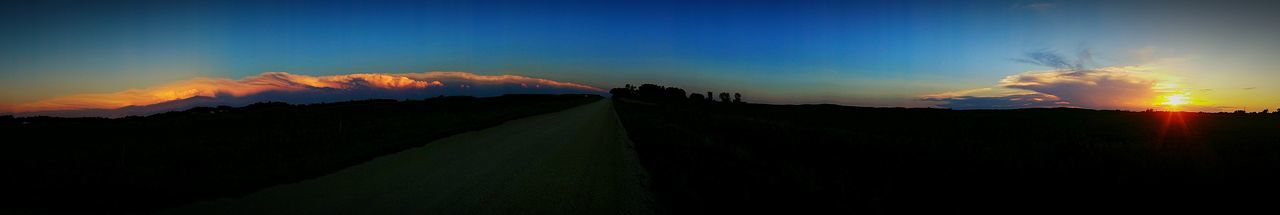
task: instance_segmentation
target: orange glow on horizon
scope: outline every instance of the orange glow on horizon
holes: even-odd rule
[[[1167,94],[1159,97],[1156,99],[1158,103],[1155,104],[1159,109],[1167,111],[1186,111],[1190,109],[1196,109],[1196,105],[1192,97],[1188,93],[1182,92]]]
[[[228,96],[238,97],[271,91],[293,92],[317,88],[344,89],[360,86],[382,89],[422,89],[432,87],[441,87],[450,82],[457,82],[465,86],[481,84],[521,84],[567,88],[604,93],[603,89],[581,84],[512,75],[487,76],[463,72],[435,72],[395,74],[369,73],[323,76],[313,76],[294,74],[283,72],[268,72],[236,80],[221,78],[206,78],[200,77],[147,88],[133,89],[111,93],[79,94],[52,98],[28,103],[0,105],[0,112],[22,113],[28,112],[88,109],[112,109],[130,106],[141,106],[201,96],[207,97]]]

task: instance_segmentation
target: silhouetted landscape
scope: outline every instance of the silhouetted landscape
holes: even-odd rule
[[[109,0],[101,1],[19,0],[0,3],[0,192],[0,214],[160,214],[164,215],[283,214],[321,215],[384,214],[700,214],[1270,214],[1280,203],[1280,53],[1280,0],[1197,1],[1193,0],[811,0],[797,1],[321,0]]]
[[[1280,190],[1280,149],[1280,113],[1202,113],[1151,111],[1137,112],[1058,108],[999,110],[956,110],[929,108],[874,108],[831,105],[775,105],[747,103],[740,93],[688,93],[679,88],[645,84],[611,89],[612,102],[640,163],[649,176],[643,186],[654,194],[655,212],[670,214],[741,213],[878,213],[967,212],[1016,213],[1021,211],[1084,212],[1104,209],[1122,211],[1239,211],[1268,205],[1270,194]],[[42,213],[80,212],[146,213],[204,200],[242,196],[267,187],[323,176],[368,160],[418,146],[435,139],[499,124],[505,121],[561,110],[600,100],[599,95],[510,95],[495,97],[440,97],[423,100],[369,100],[303,105],[270,102],[238,107],[202,107],[141,117],[109,118],[0,117],[0,134],[7,138],[5,154],[7,195],[18,198],[7,207]]]
[[[0,150],[5,167],[3,180],[6,210],[48,213],[132,214],[149,212],[199,200],[243,195],[265,187],[317,177],[381,156],[420,146],[430,140],[496,125],[508,120],[556,111],[598,100],[597,95],[507,95],[487,98],[463,97],[440,97],[421,100],[370,100],[304,105],[293,105],[275,102],[258,103],[242,107],[203,107],[142,117],[104,118],[0,117],[0,136],[5,137],[4,150]]]
[[[1063,108],[1000,110],[955,110],[924,108],[871,108],[830,105],[774,105],[741,103],[741,98],[712,100],[698,94],[685,96],[680,88],[646,84],[612,89],[616,107],[640,158],[652,176],[653,189],[667,210],[676,213],[820,213],[838,211],[864,213],[954,212],[1019,213],[1114,211],[1153,212],[1238,212],[1267,208],[1280,188],[1280,114],[1255,113],[1126,112]]]

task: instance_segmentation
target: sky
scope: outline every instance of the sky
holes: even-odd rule
[[[782,104],[824,103],[886,107],[930,107],[968,109],[1046,107],[1140,110],[1149,108],[1213,111],[1280,109],[1280,60],[1280,28],[1274,28],[1280,3],[1237,1],[777,1],[694,2],[690,1],[437,1],[94,1],[4,1],[0,6],[0,106],[11,112],[74,108],[107,108],[149,104],[179,97],[228,95],[242,84],[187,89],[175,84],[214,80],[219,83],[249,83],[272,74],[373,83],[372,79],[340,79],[382,74],[428,83],[431,71],[461,72],[479,77],[525,77],[509,84],[526,84],[533,79],[605,89],[644,82],[681,87],[691,92],[720,91],[741,92],[747,102]],[[95,102],[71,101],[77,98],[96,98]]]

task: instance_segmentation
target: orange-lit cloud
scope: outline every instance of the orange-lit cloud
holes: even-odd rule
[[[1041,72],[1032,72],[1009,76],[999,82],[1001,87],[1026,90],[1055,96],[1074,106],[1101,109],[1143,109],[1151,107],[1158,95],[1169,89],[1164,89],[1174,81],[1172,77],[1152,72],[1145,71],[1139,67],[1110,67],[1093,70],[1075,71],[1064,70]]]
[[[443,87],[450,84],[458,84],[463,88],[469,88],[476,85],[522,85],[530,87],[543,87],[562,88],[593,92],[603,92],[603,89],[581,84],[512,75],[487,76],[463,72],[437,72],[390,74],[354,74],[323,76],[313,76],[276,72],[269,72],[236,80],[221,78],[197,78],[175,82],[147,88],[131,89],[119,92],[82,94],[59,97],[27,103],[0,106],[0,112],[20,113],[26,112],[90,109],[111,109],[132,106],[141,106],[196,97],[243,97],[268,92],[303,92],[320,89],[333,90],[369,89],[396,90],[412,90]]]
[[[1097,109],[1141,110],[1150,108],[1167,109],[1177,106],[1185,107],[1195,102],[1187,101],[1183,104],[1171,105],[1160,100],[1172,94],[1187,96],[1189,89],[1179,89],[1181,78],[1157,72],[1155,68],[1144,66],[1118,66],[1095,68],[1091,52],[1087,49],[1082,49],[1073,60],[1050,50],[1044,50],[1027,53],[1024,58],[1014,61],[1055,68],[1047,71],[1031,71],[1004,77],[996,87],[925,95],[920,98],[924,101],[939,102],[938,107],[969,109],[1000,108],[1063,107],[1073,107]]]
[[[534,87],[547,87],[566,88],[600,92],[604,92],[603,89],[587,85],[568,82],[561,82],[544,79],[512,75],[506,75],[486,76],[463,72],[429,72],[423,73],[398,74],[416,80],[465,80],[481,84],[502,84],[515,83],[522,84],[526,86],[532,85]]]
[[[1099,69],[1083,70],[1071,70],[1067,69],[1046,71],[1035,71],[1007,76],[994,88],[986,88],[921,96],[922,100],[941,102],[940,107],[967,109],[998,108],[1061,107],[1077,107],[1097,109],[1113,109],[1136,110],[1153,108],[1160,96],[1176,91],[1177,78],[1149,71],[1141,67],[1108,67]]]

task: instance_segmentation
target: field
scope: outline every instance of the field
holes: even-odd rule
[[[858,212],[865,213],[976,212],[980,213],[1131,212],[1151,213],[1166,212],[1237,212],[1268,208],[1279,199],[1280,165],[1280,114],[1228,114],[1104,111],[1077,109],[962,110],[851,107],[831,105],[769,105],[688,100],[615,98],[616,108],[641,161],[652,176],[654,192],[665,211],[681,214],[732,213],[801,213]]]
[[[149,116],[114,119],[94,118],[0,118],[0,134],[5,140],[1,151],[4,167],[5,210],[36,213],[144,213],[200,200],[244,195],[269,186],[294,182],[317,177],[385,155],[420,146],[435,139],[497,125],[508,120],[557,111],[599,100],[599,95],[509,95],[489,98],[445,97],[409,101],[372,100],[306,105],[292,105],[281,103],[261,103],[239,108],[226,107],[198,108]]]

